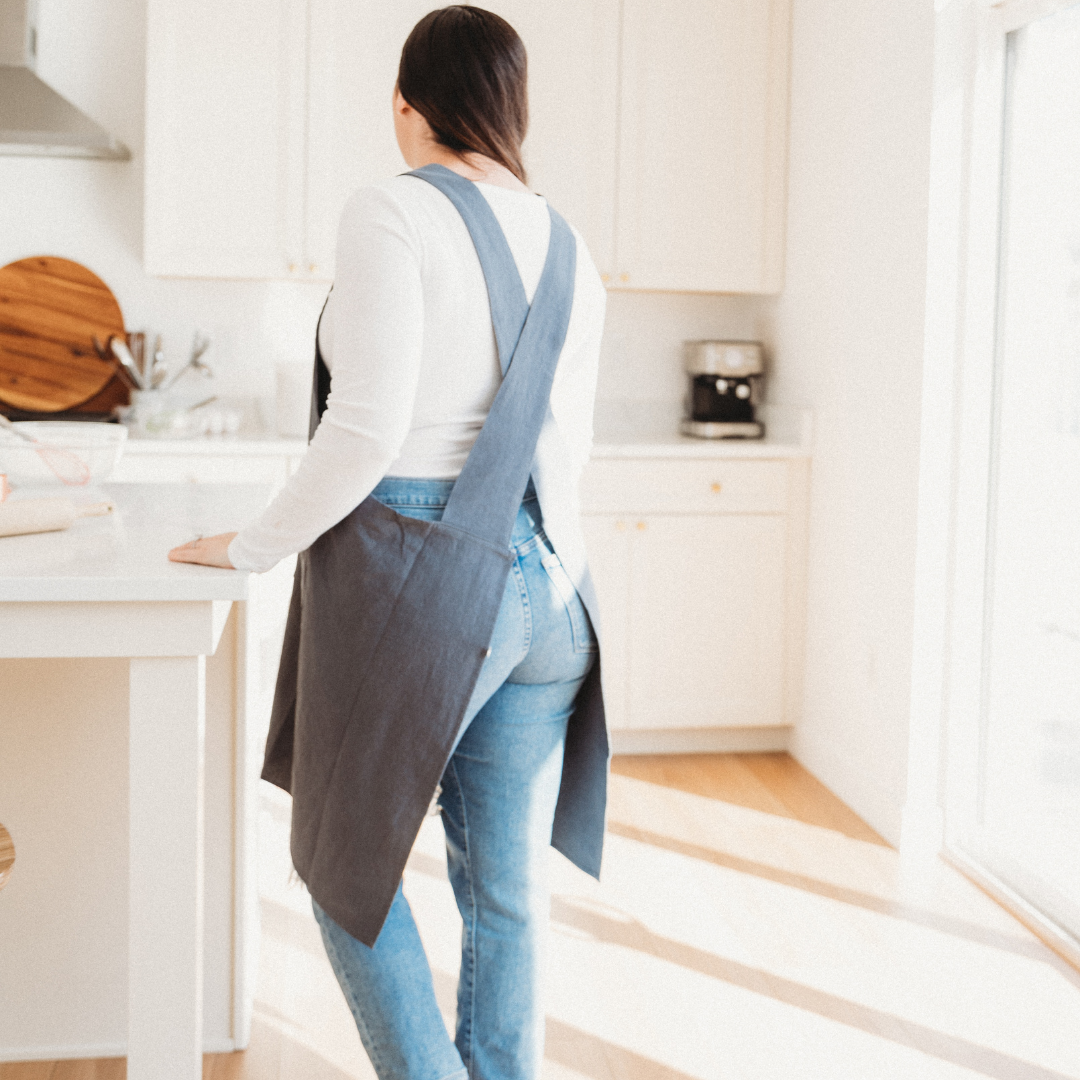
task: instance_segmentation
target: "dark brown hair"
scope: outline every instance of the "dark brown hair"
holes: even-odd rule
[[[404,100],[426,119],[438,142],[454,151],[479,153],[497,161],[526,183],[520,149],[528,124],[526,50],[518,34],[504,19],[484,9],[465,5],[454,5],[430,12],[415,25],[402,49],[397,86]]]

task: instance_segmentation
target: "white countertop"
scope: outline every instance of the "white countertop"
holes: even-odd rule
[[[106,517],[78,518],[67,531],[0,538],[0,601],[178,601],[241,600],[247,598],[249,573],[168,562],[167,550],[196,537],[231,531],[256,518],[266,504],[268,489],[260,485],[178,484],[107,484],[75,493],[63,488],[24,489],[10,498],[70,497],[79,504],[110,498],[116,503],[117,511]]]
[[[125,444],[124,455],[155,456],[189,455],[211,456],[220,454],[246,456],[275,455],[302,456],[307,448],[308,442],[306,438],[282,436],[266,432],[253,432],[230,436],[202,436],[184,439],[145,438],[129,437]]]
[[[807,411],[782,409],[766,406],[758,409],[757,416],[765,424],[765,437],[761,439],[707,439],[685,436],[678,431],[682,414],[679,408],[651,402],[623,402],[619,403],[598,403],[594,419],[595,433],[592,457],[596,459],[629,458],[803,458],[811,455],[812,432],[811,415]]]
[[[810,456],[812,439],[811,418],[807,411],[762,407],[758,414],[766,425],[766,438],[757,440],[737,439],[711,440],[684,436],[679,433],[680,414],[677,408],[650,402],[599,403],[596,412],[593,458],[789,458]],[[278,436],[263,432],[252,432],[236,436],[207,436],[190,439],[129,439],[124,453],[128,455],[229,455],[248,456],[269,455],[302,456],[308,443],[302,438]]]

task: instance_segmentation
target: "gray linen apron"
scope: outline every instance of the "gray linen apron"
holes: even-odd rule
[[[402,516],[370,496],[299,556],[278,678],[262,777],[293,794],[291,853],[297,871],[320,906],[351,935],[372,946],[384,922],[417,832],[448,761],[489,646],[512,561],[509,539],[530,473],[570,315],[575,287],[576,243],[568,224],[550,207],[551,233],[546,261],[531,307],[503,232],[487,202],[471,182],[436,164],[409,174],[433,184],[454,203],[468,228],[485,274],[503,381],[439,523]],[[608,748],[598,658],[578,695],[569,727],[552,843],[587,873],[599,875],[604,830]],[[325,407],[330,378],[316,342],[312,434]]]

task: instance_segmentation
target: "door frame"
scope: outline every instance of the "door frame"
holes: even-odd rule
[[[993,434],[996,421],[1000,226],[1003,220],[1003,159],[1008,35],[1027,24],[1075,5],[1079,0],[946,0],[937,7],[934,102],[931,142],[926,333],[908,789],[902,842],[910,851],[937,852],[990,893],[1064,958],[1080,968],[1080,942],[979,862],[972,839],[986,701],[988,571],[992,554]]]

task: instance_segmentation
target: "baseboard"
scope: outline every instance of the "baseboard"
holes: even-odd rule
[[[0,1062],[47,1061],[56,1060],[107,1058],[126,1057],[126,1044],[116,1044],[65,1045],[58,1046],[0,1047]]]
[[[1049,948],[1074,968],[1080,971],[1080,941],[1058,926],[1034,906],[994,875],[985,869],[956,847],[948,845],[940,852],[944,860],[965,875],[1009,912]]]
[[[126,1043],[74,1045],[16,1047],[0,1047],[0,1063],[126,1057]],[[207,1040],[204,1045],[204,1053],[229,1053],[236,1049],[235,1041],[231,1039]]]
[[[739,727],[657,730],[616,730],[611,732],[612,753],[618,755],[710,753],[756,753],[786,751],[789,745],[791,730],[790,726],[758,726],[754,727]]]

